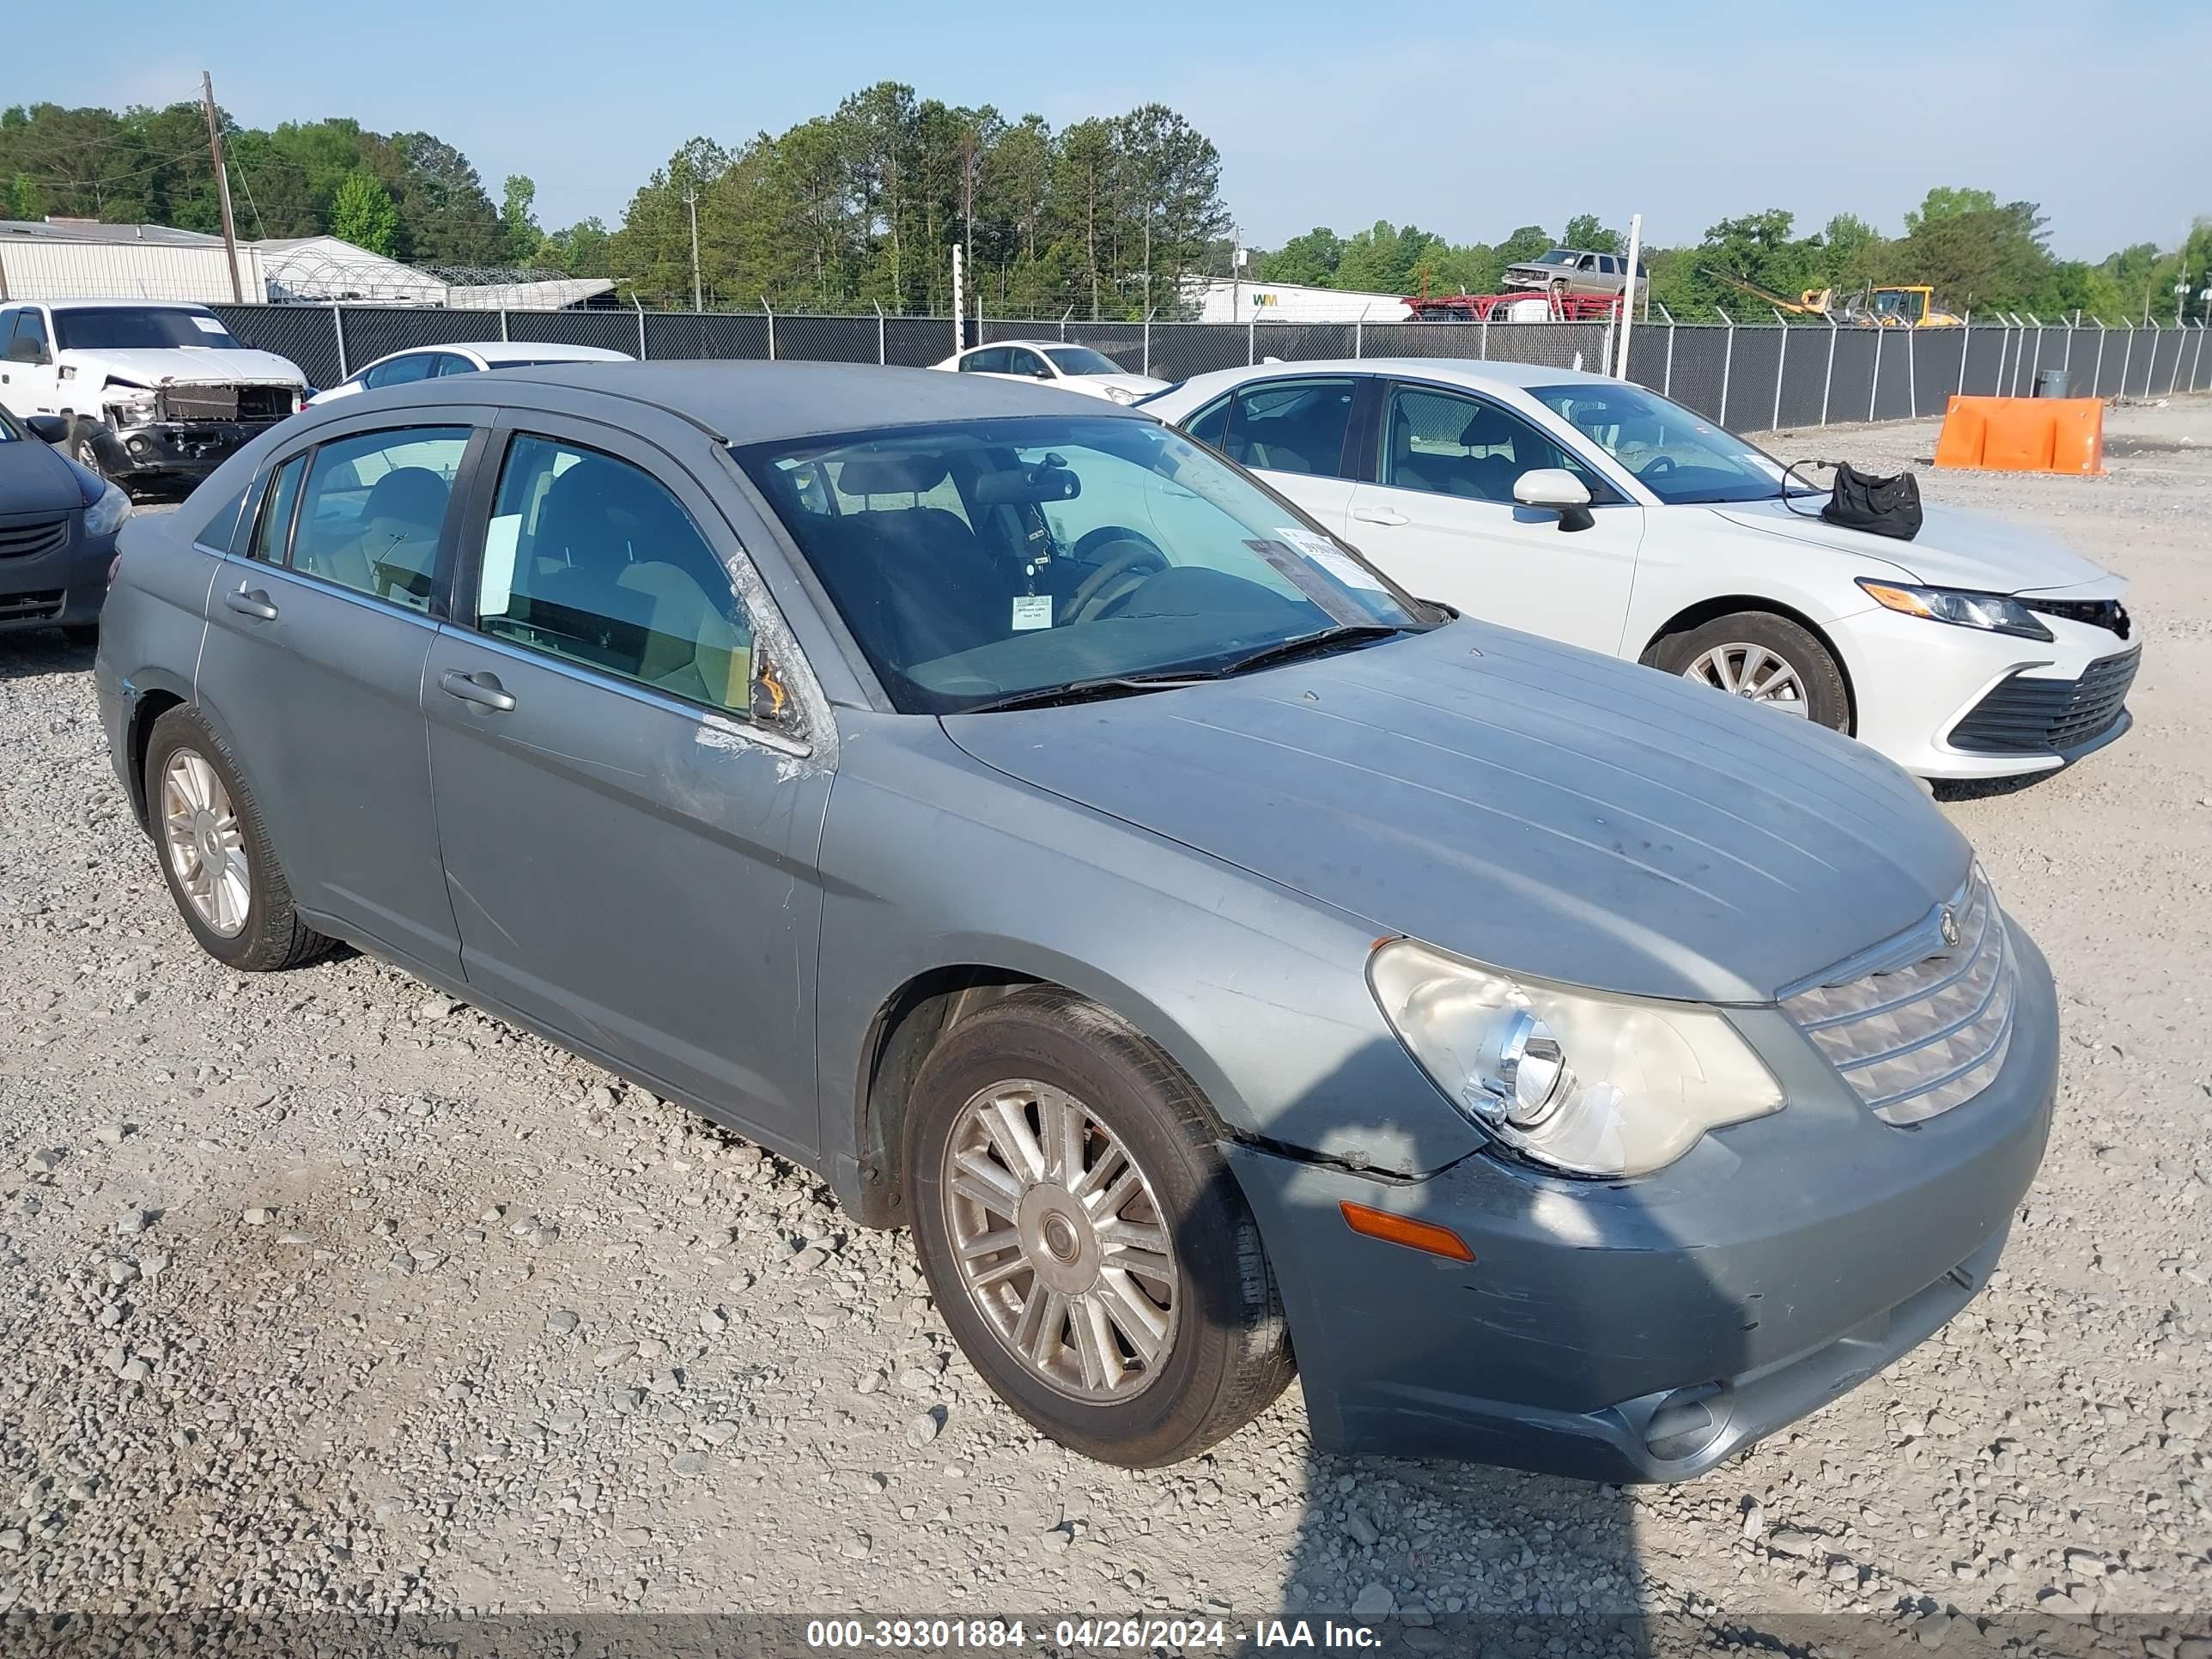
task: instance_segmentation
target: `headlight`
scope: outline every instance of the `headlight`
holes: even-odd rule
[[[94,537],[106,536],[115,531],[131,514],[131,503],[128,495],[114,483],[107,483],[99,495],[85,510],[84,529],[87,535]]]
[[[1104,395],[1112,401],[1123,405],[1133,404],[1136,400],[1139,394],[1125,388],[1109,386],[1103,388]]]
[[[1508,1146],[1559,1170],[1581,1176],[1634,1176],[1662,1168],[1685,1154],[1707,1130],[1778,1112],[1786,1102],[1782,1087],[1727,1019],[1713,1008],[1570,988],[1531,980],[1515,980],[1414,940],[1399,939],[1377,946],[1370,960],[1370,984],[1386,1018],[1424,1069],[1469,1121]]]
[[[2054,637],[2036,617],[2012,598],[2000,594],[1948,590],[1860,579],[1857,585],[1878,603],[1893,611],[1966,627],[2047,641]]]

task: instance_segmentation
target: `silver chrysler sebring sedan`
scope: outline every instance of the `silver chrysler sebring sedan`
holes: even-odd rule
[[[346,939],[817,1170],[862,1223],[910,1226],[939,1309],[972,1362],[1012,1409],[1067,1446],[1127,1466],[1184,1459],[1254,1417],[1297,1372],[1320,1448],[1460,1456],[1619,1482],[1687,1478],[1861,1382],[1935,1331],[1987,1281],[2046,1141],[2058,1041],[2051,979],[1956,832],[1896,766],[1839,736],[1637,666],[1461,617],[1411,597],[1250,475],[1134,410],[983,378],[826,365],[537,367],[367,392],[283,422],[229,459],[174,516],[129,525],[95,670],[112,757],[188,929],[216,959],[246,971],[290,968]]]

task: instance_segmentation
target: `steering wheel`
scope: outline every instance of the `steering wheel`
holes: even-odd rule
[[[1081,582],[1067,603],[1066,616],[1071,622],[1085,620],[1103,611],[1109,600],[1105,594],[1109,584],[1141,566],[1151,566],[1150,574],[1168,568],[1169,562],[1158,548],[1134,537],[1116,539],[1104,544],[1105,556],[1097,568]]]
[[[1676,465],[1672,457],[1662,454],[1656,458],[1638,471],[1637,476],[1641,480],[1651,480],[1664,477],[1676,470]]]

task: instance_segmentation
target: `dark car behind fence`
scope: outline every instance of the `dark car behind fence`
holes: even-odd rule
[[[2005,323],[1920,330],[1656,321],[1637,324],[1630,340],[1630,378],[1736,430],[1759,430],[1941,415],[1952,394],[2030,395],[2043,370],[2063,372],[2069,395],[2143,398],[2212,388],[2206,327]],[[381,356],[413,347],[495,338],[605,347],[646,358],[853,362],[927,367],[957,349],[950,319],[735,313],[469,311],[374,305],[213,306],[241,343],[291,358],[315,386],[330,386]],[[969,343],[1042,337],[1090,345],[1128,370],[1170,380],[1270,361],[1291,363],[1357,357],[1450,357],[1510,361],[1603,372],[1614,361],[1614,325],[1607,322],[1105,322],[988,320],[969,326]]]

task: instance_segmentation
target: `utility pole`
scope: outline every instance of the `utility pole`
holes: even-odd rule
[[[244,303],[238,264],[234,224],[222,137],[212,90],[211,74],[203,71],[203,99],[213,167],[217,183],[222,233],[229,270],[234,303]]]
[[[1234,240],[1232,254],[1232,307],[1231,322],[1240,320],[1242,276],[1245,262],[1245,256],[1241,240],[1241,227],[1232,227]]]
[[[696,210],[697,194],[695,187],[687,185],[684,198],[689,210],[690,219],[690,255],[695,313],[703,312]]]

